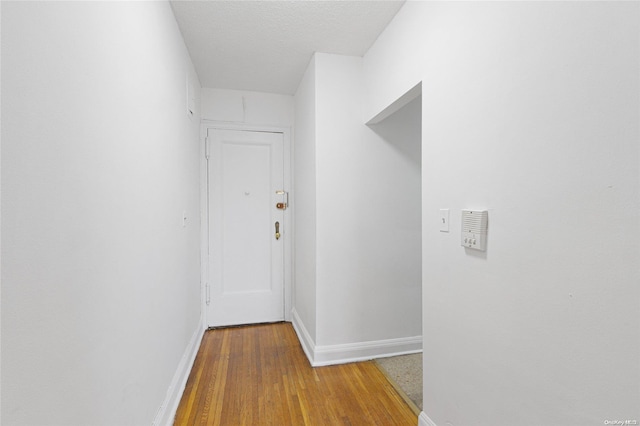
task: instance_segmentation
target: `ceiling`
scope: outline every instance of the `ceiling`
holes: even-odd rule
[[[203,87],[258,91],[285,94],[294,94],[312,56],[316,52],[363,56],[403,4],[405,0],[377,1],[311,1],[307,0],[287,1],[242,1],[238,0],[220,1],[183,1],[173,0],[171,4],[179,26]]]

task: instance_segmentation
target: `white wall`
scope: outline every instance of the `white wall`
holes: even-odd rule
[[[215,121],[243,124],[290,127],[294,122],[294,101],[293,96],[268,93],[210,88],[202,88],[202,118]]]
[[[331,345],[417,336],[421,335],[420,283],[420,165],[364,125],[362,113],[363,88],[362,82],[362,58],[336,55],[316,54],[317,114],[317,209],[318,345]],[[419,118],[415,124],[396,136],[400,140],[414,136],[415,150],[419,154]]]
[[[316,197],[316,92],[315,59],[313,57],[295,94],[294,174],[294,192],[292,200],[295,204],[295,259],[294,324],[297,314],[311,340],[315,343],[317,334],[316,311],[317,298],[316,289],[316,245],[317,241],[316,230],[316,210],[317,206]]]
[[[2,425],[78,425],[151,424],[160,408],[191,338],[198,333],[200,316],[198,120],[186,117],[186,80],[188,74],[198,93],[199,84],[168,3],[150,2],[2,2]],[[187,227],[182,226],[182,211],[188,212]]]
[[[376,126],[375,131],[364,124],[362,112],[363,93],[362,76],[362,58],[317,53],[296,95],[296,170],[312,177],[296,180],[296,193],[301,194],[315,192],[315,216],[305,215],[296,210],[296,233],[307,232],[300,222],[309,221],[307,228],[315,239],[315,247],[308,246],[309,239],[297,243],[298,259],[304,257],[309,264],[303,264],[305,275],[298,269],[297,289],[309,283],[309,297],[297,299],[296,309],[304,323],[305,307],[315,304],[315,333],[310,330],[315,348],[312,361],[318,364],[409,350],[419,350],[421,346],[420,273],[421,218],[420,213],[420,105],[415,102],[406,114],[399,114]],[[307,330],[314,325],[305,324]]]
[[[363,59],[368,96],[367,115],[372,116],[420,80],[423,92],[423,257],[424,405],[426,413],[436,425],[570,425],[603,424],[607,420],[640,420],[640,262],[639,111],[640,3],[408,2]],[[489,241],[486,253],[466,251],[459,245],[461,208],[489,208]],[[438,212],[440,208],[451,208],[451,233],[439,233]]]
[[[2,377],[2,341],[1,337],[2,323],[2,274],[2,229],[1,225],[2,221],[2,203],[1,190],[0,192],[0,382]],[[2,138],[1,128],[2,130],[2,115],[0,112],[0,167],[2,162],[1,158],[2,146],[1,142]],[[2,387],[0,383],[0,424],[2,421]],[[2,44],[2,33],[1,26],[2,20],[1,16],[2,8],[0,3],[0,47]],[[0,53],[0,83],[2,80],[2,71],[1,60],[2,56]],[[0,188],[2,188],[2,182],[1,166],[0,169]],[[0,110],[1,112],[2,97],[0,95]],[[1,94],[1,87],[0,92]]]

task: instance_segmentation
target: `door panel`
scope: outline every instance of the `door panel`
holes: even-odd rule
[[[231,325],[284,320],[284,240],[276,238],[275,222],[279,223],[281,234],[285,227],[283,211],[275,208],[281,197],[276,192],[283,189],[283,134],[273,133],[229,130],[209,130],[208,143],[212,144],[209,165],[209,197],[211,300],[208,310],[209,326]]]

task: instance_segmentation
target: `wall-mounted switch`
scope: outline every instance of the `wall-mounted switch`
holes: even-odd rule
[[[440,232],[449,232],[449,209],[440,209],[440,223],[439,221],[440,228]]]

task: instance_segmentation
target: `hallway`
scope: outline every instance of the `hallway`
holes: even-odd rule
[[[422,410],[418,426],[511,425],[577,426],[640,422],[640,1],[573,2],[339,1],[169,1],[1,1],[0,238],[0,426],[171,426],[188,381],[178,423],[381,424],[417,424],[370,363],[345,363],[423,350]],[[284,316],[264,321],[292,321],[282,325],[207,332],[222,278],[231,270],[213,260],[229,240],[244,248],[230,260],[238,272],[267,271],[243,255],[256,248],[230,225],[218,236],[213,208],[222,210],[227,201],[253,203],[264,197],[272,214],[290,215],[288,220],[266,216],[252,234],[284,249],[284,269],[273,260],[269,273],[284,271]],[[248,179],[216,203],[207,186],[217,171],[232,171],[207,141],[210,128],[288,134],[290,148],[271,158],[290,162],[290,184],[258,192]],[[485,251],[465,246],[469,210],[487,212]],[[243,177],[254,177],[255,169],[246,162]]]
[[[290,323],[272,324],[210,330],[205,333],[176,416],[175,425],[207,424],[213,425],[417,425],[417,417],[396,392],[373,361],[312,368],[306,358]]]

